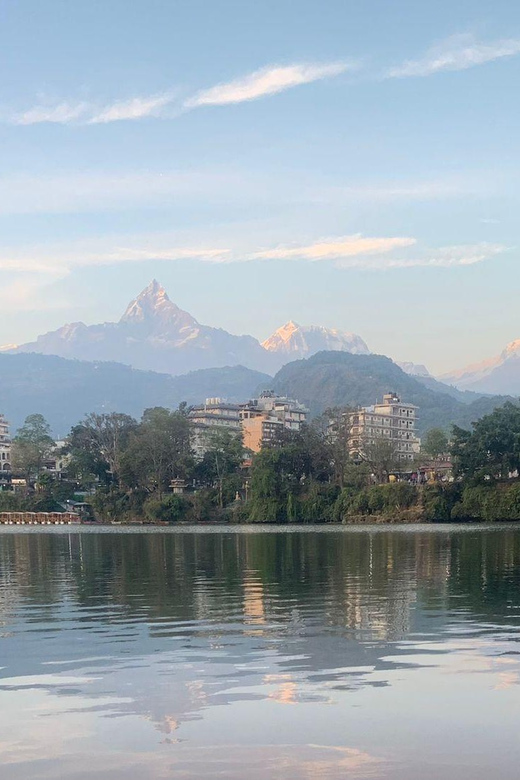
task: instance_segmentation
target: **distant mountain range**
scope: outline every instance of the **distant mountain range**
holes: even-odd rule
[[[136,369],[174,375],[182,375],[195,370],[239,366],[272,375],[290,361],[306,358],[323,351],[338,351],[367,357],[371,352],[364,340],[355,333],[313,325],[301,325],[290,320],[261,343],[250,335],[234,335],[222,329],[200,324],[194,317],[171,301],[163,287],[154,279],[129,305],[119,321],[90,325],[79,322],[67,324],[57,330],[38,336],[34,342],[0,347],[0,354],[36,353],[86,361],[105,361],[121,363]],[[502,353],[495,358],[438,377],[443,383],[459,390],[490,394],[520,395],[520,339],[510,343]],[[433,378],[424,364],[404,362],[397,364],[404,372],[417,378]]]
[[[177,375],[199,369],[241,365],[251,369],[273,373],[289,360],[310,355],[324,349],[346,350],[366,355],[369,351],[364,341],[357,335],[315,326],[301,326],[291,322],[281,328],[262,344],[252,336],[231,334],[224,330],[200,324],[195,318],[172,302],[163,287],[155,280],[129,304],[120,321],[88,326],[81,322],[67,324],[55,331],[39,336],[36,341],[18,346],[8,345],[0,351],[11,353],[36,353],[90,361],[115,361],[139,369],[156,371]]]
[[[520,339],[509,343],[499,355],[477,364],[470,365],[460,370],[442,375],[440,379],[445,383],[453,385],[462,390],[470,390],[485,393],[506,393],[520,396]]]

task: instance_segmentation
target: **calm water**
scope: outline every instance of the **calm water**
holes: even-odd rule
[[[65,529],[0,531],[0,775],[2,780],[146,780],[168,778],[264,780],[379,778],[394,780],[512,780],[519,776],[520,653],[520,528],[408,528],[396,530],[314,530],[283,532],[107,532]]]

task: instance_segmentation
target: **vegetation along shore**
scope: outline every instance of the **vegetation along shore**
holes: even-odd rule
[[[281,429],[255,453],[245,448],[241,432],[218,427],[208,432],[203,454],[193,454],[193,424],[189,406],[182,404],[174,411],[159,407],[146,410],[140,421],[119,413],[87,415],[57,447],[43,416],[36,414],[29,416],[12,441],[13,480],[0,491],[0,512],[79,510],[84,521],[136,523],[216,522],[251,523],[322,523],[492,521],[520,520],[520,407],[508,402],[466,429],[455,426],[448,432],[433,428],[423,437],[421,449],[408,464],[405,474],[389,441],[358,443],[357,452],[353,454],[350,424],[353,410],[333,409],[292,431]],[[60,459],[60,469],[48,468],[51,459]]]

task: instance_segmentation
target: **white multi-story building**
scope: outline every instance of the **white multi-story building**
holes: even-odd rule
[[[9,434],[9,425],[3,414],[0,414],[0,478],[4,477],[11,472],[11,440]]]
[[[229,403],[220,398],[208,398],[203,405],[193,407],[189,414],[191,426],[190,438],[192,451],[196,457],[202,458],[207,450],[211,432],[220,429],[232,430],[238,434],[241,434],[240,408],[238,404]]]
[[[383,403],[377,403],[373,406],[363,407],[356,411],[348,414],[349,420],[349,447],[351,454],[355,457],[368,444],[373,444],[376,440],[385,439],[393,443],[397,457],[401,460],[413,460],[414,456],[419,453],[421,442],[415,431],[418,407],[412,404],[403,403],[397,394],[393,393],[384,394]]]

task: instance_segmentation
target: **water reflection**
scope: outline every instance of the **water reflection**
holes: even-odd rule
[[[492,530],[434,531],[243,533],[0,533],[0,753],[2,780],[44,778],[244,778],[417,778],[513,778],[520,756],[514,726],[519,690],[520,530],[506,527]]]

